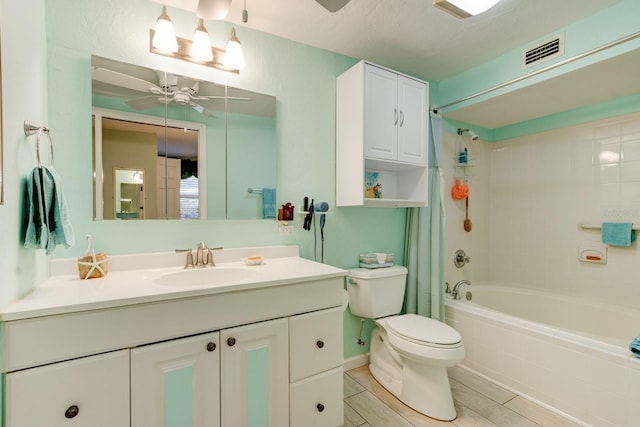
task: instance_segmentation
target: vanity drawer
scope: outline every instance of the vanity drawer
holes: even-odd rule
[[[124,427],[130,426],[129,361],[129,350],[119,351],[10,373],[6,375],[6,383],[5,406],[7,427],[60,426]]]
[[[338,367],[290,385],[291,410],[290,415],[290,427],[330,427],[342,425],[344,416],[343,387],[343,368]]]
[[[307,377],[342,365],[343,359],[343,329],[342,325],[343,311],[341,307],[313,312],[291,317],[289,321],[290,343],[290,381],[294,382]]]

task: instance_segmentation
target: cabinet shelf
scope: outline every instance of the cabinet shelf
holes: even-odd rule
[[[401,199],[391,199],[369,198],[364,198],[364,206],[371,207],[423,207],[427,205],[427,200]]]

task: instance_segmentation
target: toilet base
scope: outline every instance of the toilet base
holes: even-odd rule
[[[440,366],[432,366],[416,362],[406,358],[402,358],[385,342],[386,336],[385,332],[380,333],[380,328],[375,328],[372,333],[371,344],[371,352],[369,369],[372,375],[382,386],[393,394],[406,405],[425,415],[439,420],[450,421],[456,418],[456,414],[446,367]]]

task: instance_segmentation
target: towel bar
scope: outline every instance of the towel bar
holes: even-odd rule
[[[602,228],[601,224],[597,223],[592,223],[582,222],[580,223],[579,224],[580,228],[585,229],[599,230]],[[633,225],[632,229],[635,230],[640,230],[640,225]]]
[[[248,188],[247,191],[250,194],[254,193],[257,194],[262,194],[263,190],[262,189],[254,188]]]

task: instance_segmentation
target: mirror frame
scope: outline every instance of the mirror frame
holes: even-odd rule
[[[188,128],[198,131],[198,166],[199,194],[199,220],[207,220],[207,212],[206,141],[206,125],[201,123],[182,121],[134,113],[124,112],[96,107],[92,107],[94,134],[93,148],[94,152],[94,199],[95,209],[94,220],[104,220],[104,174],[102,158],[102,118],[130,121],[167,127]],[[167,218],[156,218],[162,220]],[[144,220],[151,220],[149,217]]]

